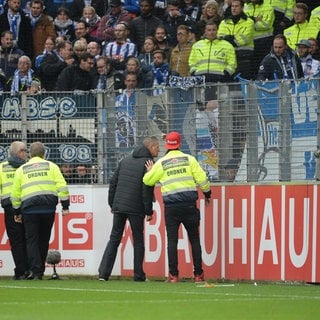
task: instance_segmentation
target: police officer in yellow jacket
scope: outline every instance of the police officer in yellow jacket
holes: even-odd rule
[[[1,205],[4,210],[5,225],[15,266],[13,279],[18,280],[25,279],[28,269],[24,224],[18,223],[14,221],[14,213],[10,197],[15,173],[17,169],[26,162],[27,156],[27,148],[24,142],[18,141],[13,141],[9,148],[8,155],[8,159],[0,164],[0,185]]]
[[[18,168],[15,175],[12,189],[11,198],[12,205],[14,209],[15,219],[18,222],[24,222],[30,273],[26,279],[42,280],[45,268],[45,262],[48,250],[51,231],[54,221],[56,206],[60,197],[62,208],[62,214],[65,215],[69,213],[69,194],[66,182],[58,166],[51,162],[44,159],[45,155],[45,146],[40,142],[33,142],[30,147],[30,155],[31,159],[25,164]]]
[[[311,24],[307,19],[309,10],[308,11],[308,6],[304,3],[297,3],[294,8],[294,24],[290,27],[285,29],[283,33],[287,40],[288,45],[291,49],[295,50],[297,49],[297,45],[301,40],[311,38],[316,38],[318,33],[315,25]]]
[[[187,231],[189,240],[192,248],[192,253],[194,268],[194,278],[195,282],[199,282],[204,281],[204,273],[202,267],[201,247],[199,237],[200,212],[195,204],[198,198],[197,185],[199,185],[205,196],[206,204],[208,204],[211,196],[210,184],[204,171],[193,156],[186,154],[179,150],[181,143],[181,138],[179,132],[171,132],[166,135],[166,149],[168,150],[165,156],[159,159],[154,165],[152,161],[147,161],[146,166],[147,172],[144,176],[143,181],[147,186],[153,186],[160,181],[162,195],[165,208],[165,220],[168,245],[169,275],[168,282],[179,282],[178,261],[177,247],[178,239],[178,232],[181,222]]]
[[[205,39],[200,40],[193,44],[189,58],[189,63],[190,73],[193,75],[206,75],[206,82],[218,82],[216,81],[225,82],[231,80],[237,66],[236,56],[234,48],[229,42],[217,38],[217,24],[211,21],[206,24],[205,31]]]
[[[234,47],[228,41],[222,40],[217,38],[217,23],[210,21],[206,23],[204,35],[205,39],[200,40],[193,44],[189,58],[190,75],[201,76],[205,76],[206,83],[224,82],[232,81],[237,65],[236,55]],[[207,87],[205,101],[217,99],[216,92],[216,87]]]
[[[221,22],[218,29],[218,38],[223,39],[231,43],[235,49],[237,60],[237,73],[239,73],[242,78],[248,79],[252,79],[252,62],[254,47],[253,37],[254,33],[254,22],[243,12],[244,4],[243,0],[232,0],[231,5],[231,11],[230,15],[226,16]]]

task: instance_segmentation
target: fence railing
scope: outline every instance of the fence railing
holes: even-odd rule
[[[174,87],[156,88],[149,90],[136,90],[132,93],[103,91],[85,92],[45,92],[35,95],[25,93],[15,96],[5,93],[1,94],[0,161],[6,158],[9,145],[13,140],[22,140],[29,144],[38,140],[46,144],[47,158],[60,165],[67,164],[74,170],[73,179],[77,174],[77,169],[82,168],[87,175],[80,174],[74,183],[107,183],[121,159],[130,153],[136,144],[140,143],[146,135],[157,135],[161,142],[161,155],[165,154],[163,135],[172,130],[180,132],[182,136],[182,150],[195,156],[207,172],[212,182],[246,182],[301,181],[312,180],[317,177],[317,159],[314,153],[320,146],[319,115],[319,86],[318,79],[310,79],[298,82],[249,82],[226,84],[210,84],[195,86],[187,86],[184,82],[176,83]]]

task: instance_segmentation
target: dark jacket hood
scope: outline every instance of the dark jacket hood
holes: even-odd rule
[[[26,161],[18,157],[10,157],[8,158],[8,162],[12,167],[17,168],[21,167],[20,166],[26,162]]]
[[[149,150],[144,146],[139,146],[134,149],[133,154],[132,154],[134,158],[143,158],[147,157],[148,158],[152,158],[152,156]]]

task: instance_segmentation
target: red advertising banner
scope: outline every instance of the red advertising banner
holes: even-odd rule
[[[200,235],[205,276],[212,279],[277,280],[320,282],[319,240],[320,226],[318,197],[320,189],[317,185],[282,185],[221,185],[212,187],[212,198],[209,206],[205,206],[204,199],[200,191],[198,205],[201,214]],[[101,206],[101,200],[108,191],[106,187],[98,189],[86,187],[81,189],[74,189],[71,197],[72,203],[70,215],[63,217],[57,213],[51,236],[50,247],[61,251],[62,259],[59,267],[62,273],[96,274],[106,244],[109,238],[112,224],[112,215],[108,206]],[[168,274],[167,247],[163,204],[159,188],[156,188],[156,197],[153,220],[145,223],[145,258],[144,267],[148,277],[164,277]],[[133,276],[133,240],[128,223],[125,229],[112,275]],[[179,235],[178,248],[179,269],[180,277],[192,277],[193,269],[191,249],[185,229],[181,227]],[[4,215],[0,213],[0,273],[10,275],[13,269],[13,264],[9,243],[4,224]]]

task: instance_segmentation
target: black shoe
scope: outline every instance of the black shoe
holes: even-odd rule
[[[32,274],[34,273],[30,271],[30,272],[26,278],[28,280],[42,280],[42,275],[38,275]]]
[[[25,280],[26,279],[26,275],[19,275],[21,276],[16,275],[14,276],[13,276],[12,280]]]

